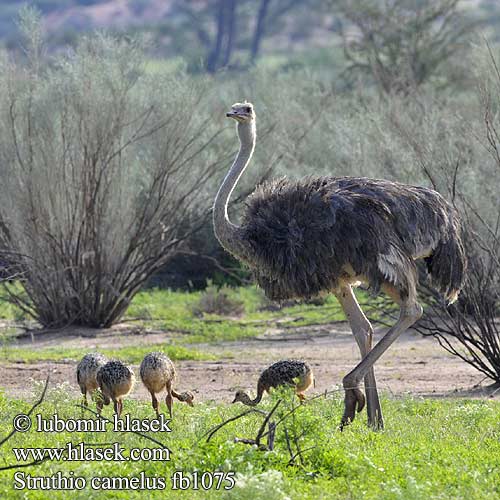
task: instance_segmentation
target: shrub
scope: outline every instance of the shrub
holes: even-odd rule
[[[188,236],[205,222],[214,191],[209,182],[227,158],[208,158],[205,151],[218,134],[206,118],[208,112],[203,85],[182,75],[156,74],[152,76],[143,71],[144,53],[140,42],[115,39],[99,34],[82,37],[75,50],[47,63],[41,57],[43,46],[39,20],[28,10],[22,21],[27,41],[27,57],[24,63],[12,63],[5,53],[0,58],[0,160],[2,205],[0,209],[0,241],[3,251],[1,257],[22,280],[25,288],[7,287],[11,300],[46,327],[58,327],[70,324],[107,327],[121,317],[134,295],[148,278],[169,260]]]
[[[423,333],[436,336],[443,347],[450,353],[459,357],[491,379],[500,384],[500,326],[497,318],[500,313],[500,208],[498,204],[498,188],[493,188],[493,202],[489,210],[485,211],[483,207],[484,200],[467,197],[453,186],[460,204],[466,233],[465,243],[469,262],[465,284],[457,304],[449,307],[428,287],[423,290],[424,301],[428,304],[430,313],[425,316],[418,329]],[[479,102],[483,121],[476,124],[476,139],[484,146],[488,156],[485,161],[490,164],[492,171],[492,178],[497,178],[500,171],[500,124],[498,114],[498,100],[500,96],[500,76],[497,59],[487,44],[483,48],[477,50],[479,65],[477,69],[479,88]],[[488,196],[489,189],[485,183],[482,193],[483,197]]]
[[[194,315],[201,316],[205,313],[210,314],[215,314],[223,316],[240,316],[244,311],[244,305],[242,301],[231,297],[231,290],[226,286],[218,288],[211,284],[201,294],[197,303],[192,306],[192,311]]]
[[[463,222],[465,247],[469,262],[463,289],[456,304],[448,306],[438,292],[422,279],[420,289],[421,300],[426,307],[423,319],[417,324],[416,329],[426,335],[434,335],[446,350],[459,357],[496,382],[500,382],[500,332],[497,318],[500,310],[500,211],[497,185],[490,179],[496,179],[500,171],[500,124],[498,120],[498,109],[500,81],[497,60],[487,45],[476,50],[478,91],[478,102],[468,106],[467,112],[453,117],[453,110],[444,105],[439,111],[427,109],[425,100],[420,107],[420,117],[409,108],[399,113],[390,113],[383,140],[373,147],[376,152],[373,157],[385,157],[391,169],[403,163],[397,156],[400,147],[404,146],[406,153],[405,164],[410,175],[421,175],[428,185],[444,194],[460,213]]]

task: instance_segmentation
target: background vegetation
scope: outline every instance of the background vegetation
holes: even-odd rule
[[[424,333],[436,335],[443,346],[500,383],[500,336],[498,322],[500,298],[500,206],[498,194],[500,167],[500,55],[498,33],[500,6],[491,0],[395,0],[372,2],[361,0],[320,0],[86,1],[34,1],[43,18],[28,9],[16,24],[21,2],[11,0],[0,7],[0,172],[0,241],[4,281],[1,315],[30,326],[108,326],[123,318],[136,323],[138,331],[147,324],[173,333],[168,343],[158,345],[174,359],[207,360],[214,356],[196,345],[259,335],[265,325],[289,321],[306,326],[342,318],[334,299],[276,309],[248,286],[249,274],[221,250],[213,235],[209,212],[215,192],[238,147],[233,127],[223,116],[232,102],[248,99],[256,105],[259,134],[255,157],[234,197],[231,216],[237,220],[245,198],[257,183],[272,176],[343,175],[381,177],[435,188],[457,207],[465,221],[470,270],[458,305],[448,308],[423,279],[422,294],[427,314],[417,327]],[[358,421],[341,436],[335,427],[342,402],[337,393],[301,409],[301,430],[291,427],[304,454],[293,460],[282,432],[272,453],[232,442],[232,437],[253,435],[258,419],[226,427],[207,445],[203,433],[238,410],[207,402],[194,409],[179,408],[172,448],[179,451],[171,464],[148,464],[148,471],[165,473],[175,468],[236,470],[241,487],[226,498],[381,498],[488,498],[498,496],[498,406],[495,402],[394,400],[384,401],[391,430],[376,435]],[[78,359],[84,352],[57,348],[30,352],[11,346],[13,331],[6,329],[2,338],[2,358],[21,361]],[[75,416],[74,397],[62,388],[45,401],[42,412]],[[106,354],[136,363],[151,346],[107,350]],[[3,427],[27,404],[1,395]],[[372,320],[388,322],[395,309],[379,298],[368,311]],[[19,435],[19,445],[56,446],[53,436]],[[127,402],[135,416],[150,415],[146,404]],[[9,496],[12,475],[4,473],[0,487]],[[132,474],[138,470],[131,463],[111,467]],[[42,464],[43,473],[59,470],[59,464]],[[84,464],[74,466],[78,473],[94,473]],[[159,291],[156,287],[184,289],[187,293]]]
[[[497,108],[500,81],[495,44],[480,36],[490,28],[481,15],[482,10],[454,0],[426,1],[394,0],[390,2],[339,1],[320,8],[309,4],[310,16],[328,13],[325,19],[336,20],[319,38],[326,44],[321,50],[313,32],[305,34],[302,47],[314,47],[323,64],[271,65],[263,47],[265,38],[280,34],[293,40],[288,26],[270,28],[271,18],[297,20],[305,6],[276,0],[255,4],[224,2],[169,4],[168,21],[187,16],[198,37],[211,47],[196,70],[189,55],[177,51],[186,64],[169,65],[152,58],[158,47],[141,39],[98,34],[81,36],[70,51],[61,54],[33,11],[25,10],[20,25],[22,54],[4,53],[1,81],[3,197],[6,201],[0,209],[0,236],[4,249],[5,275],[21,279],[24,287],[6,286],[10,300],[48,327],[71,325],[109,326],[121,318],[135,293],[146,284],[192,288],[205,286],[208,278],[217,285],[246,283],[249,274],[222,252],[211,231],[210,203],[236,149],[233,127],[224,122],[224,110],[234,101],[249,97],[258,105],[259,141],[256,156],[235,197],[232,209],[235,218],[256,183],[272,176],[361,175],[426,185],[440,191],[459,209],[465,222],[470,260],[469,278],[458,307],[451,312],[431,289],[422,288],[424,300],[439,319],[423,326],[446,341],[451,334],[463,345],[465,354],[451,349],[495,380],[499,380],[497,315],[499,296],[499,210],[496,180],[500,166]],[[237,58],[247,48],[250,57]],[[314,25],[325,30],[325,20]],[[47,20],[53,12],[46,5]]]

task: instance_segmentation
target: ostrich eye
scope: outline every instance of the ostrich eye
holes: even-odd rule
[[[248,108],[247,106],[245,111],[248,113],[251,113],[252,109],[252,108],[248,106]]]

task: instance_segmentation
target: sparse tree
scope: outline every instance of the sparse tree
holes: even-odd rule
[[[176,1],[172,9],[176,14],[180,14],[180,24],[183,30],[194,32],[197,41],[203,48],[204,54],[204,67],[210,73],[214,73],[222,69],[249,63],[255,63],[261,52],[262,42],[266,36],[278,33],[286,27],[290,14],[297,11],[299,7],[304,11],[319,10],[320,0],[260,0],[259,2],[246,0],[210,0],[205,2],[193,1]],[[297,18],[295,22],[301,23]],[[235,56],[236,51],[240,57]]]
[[[435,336],[444,349],[468,363],[493,381],[500,383],[500,328],[497,320],[500,310],[500,238],[498,222],[495,228],[488,228],[489,235],[485,238],[470,230],[467,234],[466,244],[469,264],[464,288],[457,304],[449,307],[440,300],[433,289],[426,285],[422,286],[421,293],[427,306],[427,312],[416,328],[422,334]]]
[[[251,60],[253,63],[256,59],[260,49],[261,41],[264,35],[265,27],[265,22],[268,14],[269,6],[271,0],[261,0],[258,11],[257,18],[255,25],[254,33],[252,38],[251,53]]]
[[[309,0],[260,0],[258,8],[256,12],[255,20],[250,49],[250,60],[253,64],[260,54],[262,41],[269,32],[277,33],[276,25],[281,27],[282,19],[292,11],[301,6],[304,8],[316,8],[320,5],[312,5],[316,2]]]
[[[215,17],[217,29],[213,47],[207,58],[207,70],[211,73],[228,66],[230,62],[235,40],[236,4],[236,0],[218,0]]]
[[[345,20],[343,31],[344,53],[348,63],[347,74],[351,76],[356,73],[370,76],[382,92],[389,93],[394,92],[408,94],[411,90],[419,87],[437,74],[442,64],[460,49],[465,50],[465,40],[473,25],[465,16],[459,7],[460,0],[388,0],[381,2],[374,2],[370,0],[340,0],[334,4]]]
[[[207,72],[213,73],[228,66],[231,62],[231,57],[236,43],[237,9],[237,0],[211,0],[207,2],[183,1],[175,3],[174,10],[180,13],[185,20],[182,24],[184,29],[194,30],[197,39],[205,51],[204,65]]]

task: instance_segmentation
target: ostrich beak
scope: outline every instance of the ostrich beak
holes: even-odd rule
[[[231,111],[226,113],[226,117],[233,118],[235,118],[237,115],[237,113],[233,111]]]
[[[237,398],[235,397],[233,401],[230,403],[233,404],[237,402]]]

